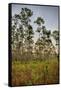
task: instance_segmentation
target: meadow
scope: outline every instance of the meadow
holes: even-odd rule
[[[33,60],[26,62],[16,61],[12,61],[12,86],[17,86],[21,85],[19,86],[28,85],[37,85],[41,84],[39,85],[53,84],[58,84],[59,82],[59,70],[58,72],[59,67],[58,64],[59,62],[57,58],[53,58],[49,60],[38,61],[40,60]]]

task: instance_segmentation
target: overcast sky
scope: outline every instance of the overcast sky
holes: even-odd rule
[[[12,4],[12,16],[15,14],[19,14],[21,12],[21,8],[25,8],[24,7],[31,9],[32,12],[33,10],[33,16],[31,18],[32,23],[31,21],[31,23],[33,27],[34,32],[37,28],[37,26],[38,25],[34,24],[34,22],[37,18],[38,17],[42,17],[45,21],[45,25],[47,29],[53,31],[54,30],[58,30],[58,7],[57,6],[53,7],[55,6],[42,6],[28,5],[24,5],[16,4]],[[34,38],[36,40],[38,36],[38,35],[36,32]]]

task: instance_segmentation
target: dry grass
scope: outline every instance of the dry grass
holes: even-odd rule
[[[30,61],[26,63],[22,63],[19,61],[13,61],[12,64],[12,86],[27,85],[29,85],[42,84],[40,85],[45,84],[55,84],[59,83],[59,75],[58,66],[59,68],[58,64],[58,60],[56,58],[54,59],[48,60],[44,61],[46,60],[42,61],[37,60],[35,61]]]

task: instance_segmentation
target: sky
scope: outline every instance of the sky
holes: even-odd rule
[[[38,36],[39,35],[35,32],[37,28],[37,26],[38,25],[34,24],[34,21],[38,18],[36,17],[41,17],[45,20],[45,24],[44,24],[48,30],[54,31],[52,30],[58,30],[58,17],[59,19],[58,15],[59,17],[58,12],[58,6],[53,7],[55,6],[44,6],[38,5],[40,6],[32,5],[26,5],[20,4],[22,5],[18,4],[12,4],[12,16],[16,15],[14,14],[19,14],[21,12],[21,8],[26,8],[24,7],[31,9],[32,12],[33,10],[33,16],[32,14],[31,21],[32,21],[31,24],[33,27],[34,33],[35,31],[34,40],[36,41]]]

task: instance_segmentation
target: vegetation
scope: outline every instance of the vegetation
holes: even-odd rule
[[[52,59],[48,61],[49,60],[43,61],[38,61],[40,60],[35,61],[31,60],[33,61],[23,62],[22,63],[19,61],[14,61],[12,64],[12,86],[23,85],[28,85],[43,84],[55,84],[59,83],[58,78],[59,80],[58,74],[59,76],[58,66],[58,62],[57,58],[53,58],[55,59]]]
[[[59,36],[58,31],[56,30],[55,29],[52,33],[51,30],[47,30],[45,25],[44,24],[45,22],[43,18],[41,17],[37,17],[37,18],[34,22],[34,24],[37,24],[37,28],[36,32],[37,32],[39,37],[37,38],[36,43],[33,38],[34,38],[35,31],[34,33],[33,27],[30,22],[31,22],[31,18],[33,14],[33,13],[30,9],[26,8],[22,8],[20,13],[19,14],[15,14],[12,18],[12,22],[11,39],[12,55],[12,86],[24,85],[28,85],[43,84],[55,84],[59,83],[59,73],[58,68],[59,70],[58,62],[59,64],[58,55],[60,54],[56,53],[55,48],[52,42],[51,37],[53,37],[56,42],[57,43]]]

